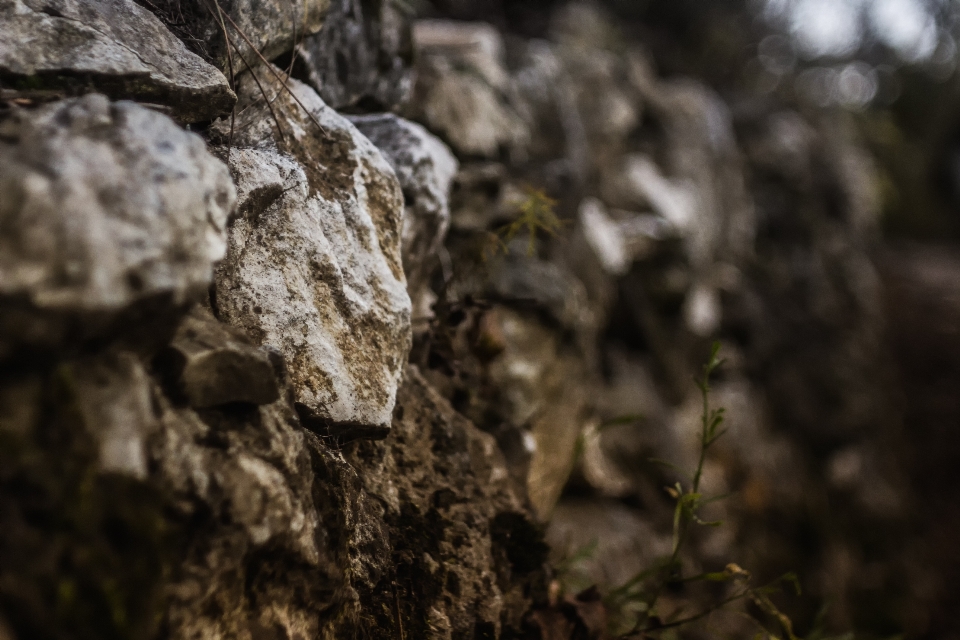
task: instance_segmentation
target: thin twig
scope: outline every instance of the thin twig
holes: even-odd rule
[[[240,36],[254,52],[270,71],[294,100],[298,104],[317,127],[326,137],[326,131],[312,113],[301,101],[297,95],[290,89],[286,82],[273,66],[252,43],[245,33],[238,26],[230,16],[229,14],[225,13],[223,15]],[[213,1],[219,5],[218,0]]]
[[[400,603],[398,592],[395,583],[394,586],[394,592],[396,603],[397,621],[400,634],[400,640],[406,640],[404,631],[402,623],[402,619]]]
[[[241,59],[247,68],[258,87],[259,90],[264,99],[278,130],[278,133],[282,142],[286,144],[285,137],[283,133],[282,127],[276,114],[273,108],[271,100],[268,97],[263,87],[252,68],[241,53],[239,49],[237,49],[237,54]]]
[[[657,626],[637,630],[622,637],[627,638],[642,636],[653,631],[661,631],[666,629],[679,627],[696,621],[706,617],[719,610],[726,605],[746,597],[753,591],[751,589],[747,589],[739,593],[723,600],[711,607],[694,615],[671,622],[657,625]]]
[[[296,53],[298,45],[297,36],[297,4],[295,1],[292,5],[293,21],[292,20],[293,36],[291,45],[291,57],[290,62],[286,71],[286,75],[289,79],[291,77],[297,53]],[[305,10],[304,20],[306,23],[306,12]]]
[[[230,87],[236,94],[236,77],[233,60],[232,51],[232,43],[228,35],[223,17],[223,12],[218,2],[216,4],[219,20],[219,24],[225,41],[229,72],[230,72]],[[231,110],[230,131],[227,147],[229,152],[233,145],[235,127],[236,111],[236,104],[234,104]]]

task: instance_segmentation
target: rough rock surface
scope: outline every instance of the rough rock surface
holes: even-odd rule
[[[235,114],[187,134],[167,118],[130,103],[91,96],[38,106],[50,93],[0,100],[0,640],[404,638],[566,640],[629,630],[649,609],[603,597],[670,551],[675,502],[662,489],[680,480],[698,463],[701,398],[691,381],[716,338],[726,360],[710,392],[713,405],[727,407],[726,434],[705,459],[700,490],[732,499],[709,503],[705,517],[726,523],[691,534],[680,557],[685,576],[739,562],[761,581],[796,569],[810,597],[783,600],[800,629],[809,628],[822,601],[834,601],[830,634],[880,610],[885,622],[871,635],[889,637],[904,619],[921,620],[956,580],[934,584],[925,565],[940,563],[954,526],[931,527],[917,540],[908,482],[899,475],[901,433],[883,370],[883,292],[870,260],[877,218],[876,177],[850,122],[838,115],[744,96],[733,111],[699,80],[658,78],[648,54],[594,2],[568,2],[541,16],[538,39],[504,35],[490,24],[430,20],[414,28],[417,76],[413,102],[401,107],[408,57],[402,2],[337,0],[322,25],[326,0],[218,0],[225,20],[208,0],[137,0],[204,58],[230,70],[222,29],[233,39],[232,73],[241,99]],[[949,440],[951,354],[929,358],[950,335],[955,263],[890,262],[903,364],[919,370],[913,414],[934,416],[934,431],[912,440],[933,451]],[[119,3],[79,3],[0,0],[30,24],[67,30],[56,6],[101,14]],[[950,456],[945,451],[917,486],[950,521]],[[663,590],[656,616],[710,607],[692,584]],[[116,11],[94,42],[136,42],[138,14]],[[76,48],[94,68],[82,81],[108,92],[116,58]],[[713,634],[749,638],[741,611],[709,619]],[[231,20],[279,67],[290,63],[299,83],[254,55]],[[917,339],[910,325],[920,316],[947,319]],[[441,3],[495,18],[488,1]],[[180,74],[196,63],[159,38]],[[0,51],[29,52],[17,34],[11,49],[0,20]],[[410,117],[355,114],[390,107]],[[161,64],[139,78],[168,78]]]
[[[422,618],[411,615],[403,630],[410,637],[438,638],[457,637],[496,637],[519,630],[531,596],[543,588],[541,571],[547,551],[538,528],[527,515],[523,487],[513,482],[494,437],[482,432],[457,412],[427,383],[414,366],[408,368],[398,398],[392,432],[386,441],[357,443],[345,456],[357,466],[367,494],[376,498],[390,527],[392,555],[384,570],[395,575],[392,597],[398,597],[403,619],[416,610],[427,612]]]
[[[457,160],[445,145],[421,126],[391,114],[351,117],[351,122],[380,149],[395,171],[403,191],[405,208],[401,237],[402,258],[415,318],[421,322],[431,316],[430,306],[435,297],[430,288],[430,279],[449,226],[449,192],[458,167]]]
[[[93,2],[78,0],[3,0],[0,4],[0,20],[3,24],[3,36],[0,40],[0,83],[17,94],[29,97],[46,92],[63,95],[75,95],[95,91],[117,98],[132,99],[163,105],[179,120],[190,122],[209,120],[230,110],[236,99],[224,75],[191,52],[154,16],[130,0],[100,0]]]
[[[239,402],[260,405],[274,403],[279,397],[275,366],[283,367],[283,361],[279,354],[274,354],[273,363],[268,353],[251,345],[244,334],[217,321],[208,310],[198,307],[180,323],[167,352],[161,356],[168,358],[164,365],[175,378],[174,382],[193,408],[202,408]]]
[[[251,210],[230,227],[230,251],[218,270],[215,303],[219,318],[242,329],[261,344],[276,347],[287,359],[302,417],[320,431],[338,436],[383,435],[389,424],[395,393],[410,343],[410,305],[400,255],[400,239],[404,200],[394,172],[374,145],[347,120],[325,105],[313,90],[291,78],[288,91],[277,82],[262,81],[280,125],[279,131],[249,74],[238,85],[242,113],[235,122],[234,146],[256,149],[263,161],[261,175],[284,177],[283,195],[259,212]],[[229,122],[215,128],[225,140],[229,135]],[[256,192],[256,188],[241,187],[245,193]]]
[[[409,98],[412,86],[411,68],[412,50],[409,20],[403,8],[391,0],[332,0],[330,9],[320,32],[303,40],[297,47],[297,55],[303,68],[303,79],[313,86],[328,105],[338,110],[393,111],[401,107]]]
[[[135,0],[142,6],[152,11],[193,51],[226,72],[240,73],[248,68],[262,66],[262,59],[272,60],[289,51],[304,37],[321,30],[331,0],[215,0],[214,4],[201,0]],[[228,48],[225,32],[231,44]]]
[[[32,111],[20,111],[2,122],[0,149],[0,359],[20,349],[56,349],[76,347],[78,341],[105,336],[105,332],[124,333],[123,319],[148,311],[158,322],[204,293],[212,281],[214,263],[226,252],[226,221],[235,204],[235,191],[225,166],[207,151],[202,139],[177,127],[169,118],[129,102],[112,103],[102,95],[66,100]],[[151,337],[147,331],[142,338],[147,341],[164,340],[163,334]]]
[[[413,368],[406,372],[388,440],[355,444],[342,453],[301,427],[287,385],[279,401],[264,406],[236,405],[196,411],[167,395],[133,354],[106,353],[0,384],[0,491],[0,554],[4,569],[0,602],[18,637],[279,637],[338,637],[355,633],[369,638],[491,636],[518,630],[533,593],[544,588],[541,569],[547,553],[538,529],[526,515],[521,488],[513,485],[493,438],[477,430],[432,390]],[[60,518],[56,545],[48,544],[44,518]],[[61,470],[55,483],[44,475],[49,464]],[[57,616],[46,615],[58,597]]]

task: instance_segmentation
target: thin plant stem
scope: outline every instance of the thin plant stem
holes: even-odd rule
[[[251,49],[293,99],[302,109],[320,131],[326,136],[326,131],[313,114],[302,102],[296,94],[291,90],[282,76],[254,45],[243,31],[227,13],[223,13],[224,16],[238,34]],[[218,0],[213,0],[218,6],[219,4]]]

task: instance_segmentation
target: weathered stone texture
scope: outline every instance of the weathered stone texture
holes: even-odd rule
[[[34,111],[20,111],[3,122],[0,143],[0,359],[22,349],[61,349],[76,346],[75,341],[102,336],[108,329],[121,334],[128,328],[116,324],[136,310],[149,308],[162,319],[202,294],[212,282],[213,265],[226,251],[226,220],[235,205],[235,191],[225,166],[208,153],[201,138],[178,128],[169,118],[128,102],[111,103],[103,96],[91,95],[56,103]],[[145,342],[158,338],[144,335]]]
[[[430,277],[437,266],[438,254],[442,247],[449,225],[449,195],[453,179],[460,165],[447,146],[419,125],[391,114],[378,115],[352,117],[351,122],[378,147],[395,171],[403,191],[405,207],[401,236],[402,259],[415,318],[421,323],[431,316],[431,306],[435,298],[430,287]]]
[[[130,0],[3,0],[0,4],[0,22],[4,25],[0,41],[0,83],[18,95],[31,96],[45,92],[62,95],[75,95],[96,91],[116,98],[133,99],[164,105],[178,119],[188,122],[209,120],[230,110],[236,99],[224,75],[191,52],[154,16]]]
[[[230,227],[230,251],[218,270],[215,303],[220,319],[243,329],[259,343],[275,347],[286,357],[302,416],[322,432],[345,437],[380,434],[388,427],[397,386],[410,343],[410,303],[400,257],[402,194],[393,171],[377,149],[350,122],[325,105],[313,90],[291,78],[288,91],[261,72],[260,81],[267,91],[280,126],[279,131],[251,76],[240,79],[241,113],[236,122],[233,143],[240,148],[255,148],[263,161],[262,175],[283,175],[283,195],[261,212],[252,209]],[[253,158],[249,152],[229,151],[234,167]],[[216,125],[218,135],[228,138],[229,122]]]
[[[391,0],[332,0],[330,10],[319,33],[304,39],[297,47],[296,52],[304,71],[303,79],[313,86],[328,105],[338,110],[345,109],[364,112],[397,110],[408,101],[412,87],[411,61],[413,56],[409,21],[406,9]]]
[[[262,59],[271,60],[291,51],[299,40],[320,30],[330,5],[331,0],[163,0],[135,0],[139,4],[153,12],[193,51],[225,72],[241,73],[250,67],[258,67],[263,64]],[[225,35],[230,39],[229,52]]]
[[[386,441],[357,443],[346,455],[358,469],[367,494],[381,504],[389,529],[393,557],[385,560],[385,569],[395,582],[386,599],[396,597],[408,637],[440,638],[453,637],[500,637],[508,628],[516,632],[528,607],[531,590],[542,589],[540,574],[547,550],[527,512],[522,485],[514,484],[494,437],[480,431],[456,411],[425,381],[414,366],[408,368],[399,395],[391,434]],[[418,610],[426,613],[422,618],[411,614]],[[394,637],[382,632],[374,637]]]

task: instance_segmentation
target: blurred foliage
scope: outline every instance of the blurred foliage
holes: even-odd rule
[[[554,616],[545,611],[534,617],[546,640],[573,637],[559,622],[563,609],[596,637],[612,637],[622,640],[637,638],[677,638],[676,634],[706,624],[709,629],[712,614],[729,609],[748,621],[754,638],[761,640],[799,640],[790,617],[780,609],[773,599],[788,584],[798,596],[801,590],[797,575],[788,572],[761,586],[751,586],[751,573],[734,562],[728,562],[722,570],[701,572],[695,575],[684,575],[684,559],[695,527],[720,527],[723,522],[705,520],[701,512],[705,506],[729,496],[705,496],[700,489],[709,450],[727,431],[723,429],[725,409],[710,407],[710,380],[724,361],[719,357],[720,343],[714,343],[700,378],[696,382],[701,398],[699,441],[699,455],[696,467],[684,483],[679,481],[665,489],[674,502],[672,529],[672,548],[670,554],[655,561],[622,584],[617,585],[602,595],[597,586],[592,586],[574,595],[570,592],[585,579],[580,565],[597,553],[598,545],[596,540],[570,553],[555,564],[557,593],[553,598]],[[661,601],[668,592],[679,598],[682,604],[661,611]],[[721,588],[708,588],[705,593],[692,594],[686,589],[697,584]],[[824,640],[823,624],[814,627],[816,640]],[[605,622],[606,629],[597,629],[599,619]],[[636,421],[636,415],[622,418],[627,422]],[[660,462],[679,472],[673,464]],[[732,604],[747,604],[734,610]],[[602,608],[602,615],[596,615],[597,606]]]

